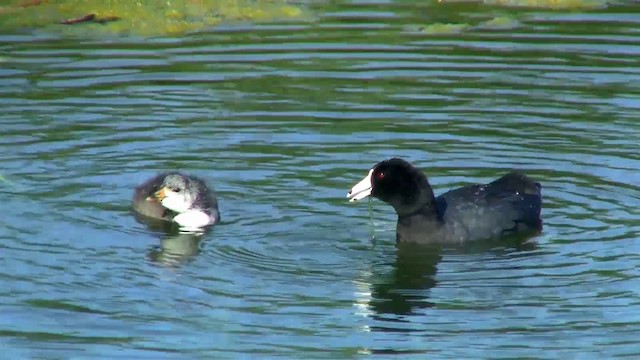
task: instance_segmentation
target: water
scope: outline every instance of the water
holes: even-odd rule
[[[166,359],[274,357],[313,358],[390,357],[397,353],[403,358],[634,358],[640,356],[640,224],[640,158],[638,144],[640,137],[640,5],[632,3],[585,10],[520,9],[457,4],[358,1],[311,5],[316,21],[225,25],[207,32],[172,38],[66,38],[49,33],[0,35],[0,124],[1,225],[0,358],[75,359],[95,358]],[[497,246],[436,252],[424,249],[395,248],[393,209],[376,201],[371,225],[367,203],[346,203],[346,192],[376,161],[393,156],[405,157],[426,171],[437,193],[468,183],[489,181],[512,167],[522,168],[543,184],[545,229],[531,247]],[[168,235],[137,222],[129,210],[132,189],[154,173],[177,168],[204,177],[219,192],[222,223],[203,237]],[[469,29],[452,33],[429,34],[431,23],[468,23]],[[516,20],[506,27],[481,26],[498,15]]]

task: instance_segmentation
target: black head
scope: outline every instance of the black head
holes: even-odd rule
[[[394,158],[380,162],[372,168],[367,176],[350,191],[348,196],[352,200],[358,200],[370,195],[390,204],[400,216],[412,214],[428,204],[434,202],[434,198],[432,190],[425,175],[409,163],[401,159]]]

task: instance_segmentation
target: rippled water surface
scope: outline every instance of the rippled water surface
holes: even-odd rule
[[[226,25],[201,33],[171,38],[71,38],[49,33],[0,35],[0,192],[3,208],[0,218],[0,338],[1,358],[83,359],[92,358],[158,359],[275,357],[330,358],[400,354],[400,358],[638,358],[640,349],[640,5],[634,3],[579,10],[550,10],[407,1],[339,2],[308,4],[315,17],[301,22]],[[375,200],[371,220],[367,203],[346,203],[346,192],[376,161],[393,156],[408,158],[427,173],[437,193],[468,183],[489,181],[513,167],[523,168],[543,184],[545,229],[529,246],[492,245],[477,249],[430,250],[396,247],[394,210]],[[174,169],[198,174],[219,192],[222,223],[204,236],[165,234],[136,221],[129,209],[133,187],[157,172]],[[435,24],[467,24],[462,28],[434,31]]]

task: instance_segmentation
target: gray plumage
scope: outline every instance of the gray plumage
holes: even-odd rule
[[[187,195],[191,202],[189,208],[195,210],[199,210],[212,217],[214,221],[212,225],[218,223],[220,219],[218,207],[218,202],[214,191],[208,188],[204,181],[196,177],[183,174],[177,172],[163,173],[153,177],[135,188],[133,199],[133,210],[146,217],[171,221],[176,213],[166,208],[158,201],[152,198],[157,191],[164,187],[176,190]]]

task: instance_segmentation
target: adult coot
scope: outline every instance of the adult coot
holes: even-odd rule
[[[433,244],[453,244],[495,238],[514,233],[535,232],[542,230],[540,184],[535,182],[521,172],[513,171],[490,183],[471,185],[455,189],[436,197],[425,175],[409,163],[401,159],[394,158],[377,163],[364,179],[359,182],[348,192],[347,197],[352,201],[360,200],[370,195],[390,204],[398,214],[397,235],[397,242]]]

